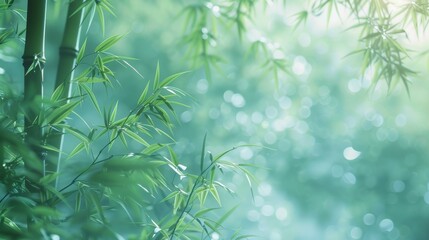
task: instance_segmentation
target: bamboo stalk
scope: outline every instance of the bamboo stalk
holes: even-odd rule
[[[26,36],[25,48],[23,55],[23,63],[25,76],[24,79],[24,101],[26,106],[26,110],[24,124],[25,134],[25,142],[36,154],[41,161],[37,163],[30,159],[25,159],[24,162],[28,176],[26,184],[30,191],[36,192],[40,190],[33,183],[44,175],[44,152],[41,147],[43,139],[43,132],[38,117],[42,107],[43,88],[42,84],[43,80],[43,71],[45,60],[45,45],[44,47],[45,39],[46,17],[47,0],[28,0],[27,11]]]
[[[70,2],[68,9],[66,22],[64,30],[62,42],[58,52],[60,56],[55,85],[55,89],[61,86],[62,90],[60,99],[64,99],[64,103],[68,102],[71,96],[71,81],[73,78],[75,65],[79,47],[79,42],[82,19],[83,19],[83,8],[80,8],[84,0],[75,0]],[[46,169],[48,173],[57,172],[59,171],[61,159],[61,154],[64,138],[63,139],[64,129],[56,129],[51,132],[48,140],[48,144],[61,151],[58,152],[50,151],[48,153],[48,159]]]

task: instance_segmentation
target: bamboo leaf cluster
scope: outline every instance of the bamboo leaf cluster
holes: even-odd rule
[[[360,31],[360,48],[349,55],[358,54],[362,57],[362,75],[366,75],[370,74],[374,87],[381,80],[385,80],[389,89],[394,88],[398,82],[401,82],[409,95],[409,85],[417,73],[409,64],[413,58],[412,54],[413,50],[405,47],[411,33],[418,35],[426,29],[428,16],[428,1],[396,1],[374,0],[369,1],[355,0],[340,1],[334,0],[317,0],[312,2],[310,9],[302,11],[296,15],[296,24],[299,25],[307,20],[309,12],[316,17],[326,12],[328,23],[334,11],[340,17],[353,21],[349,29]],[[347,13],[341,13],[340,9],[345,9]]]
[[[275,47],[265,36],[258,39],[248,39],[244,37],[247,32],[254,24],[254,14],[257,8],[261,7],[267,7],[271,1],[240,0],[238,1],[221,0],[217,1],[208,1],[201,3],[194,3],[185,6],[181,15],[184,19],[185,34],[182,39],[183,44],[188,48],[187,55],[196,65],[203,68],[207,79],[211,80],[213,70],[222,73],[222,69],[221,65],[227,61],[215,51],[222,43],[222,36],[225,32],[232,32],[236,33],[239,40],[243,42],[247,41],[251,44],[248,55],[256,59],[262,59],[261,68],[271,73],[276,84],[278,86],[280,72],[290,74],[290,66],[283,49],[278,46]],[[279,2],[285,4],[285,1],[274,1]]]

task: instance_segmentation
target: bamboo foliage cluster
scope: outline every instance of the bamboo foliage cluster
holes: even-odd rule
[[[245,41],[245,35],[249,26],[253,26],[253,19],[256,9],[261,6],[265,8],[273,2],[269,1],[241,0],[238,1],[224,0],[218,1],[208,1],[200,3],[194,3],[185,6],[181,15],[185,20],[185,34],[181,41],[188,47],[187,55],[190,60],[203,68],[207,79],[211,81],[213,69],[217,72],[222,72],[220,65],[226,61],[222,56],[218,55],[216,49],[217,45],[222,43],[218,36],[224,34],[223,30],[232,28],[236,29],[238,40]],[[272,75],[277,86],[280,79],[279,74],[284,73],[290,75],[290,61],[285,56],[284,50],[274,44],[266,37],[250,40],[249,56],[258,58],[262,60],[261,68]],[[287,1],[274,1],[280,4],[285,5]]]
[[[266,8],[273,5],[282,7],[281,11],[292,24],[292,30],[297,31],[311,16],[315,17],[326,16],[328,25],[333,15],[337,15],[345,22],[351,22],[347,29],[360,32],[360,48],[350,52],[350,55],[360,55],[362,59],[361,76],[371,74],[374,88],[380,80],[385,80],[389,89],[393,89],[398,83],[402,83],[408,93],[411,79],[418,73],[408,65],[412,57],[413,50],[405,47],[410,34],[420,35],[427,28],[428,12],[428,0],[414,1],[374,0],[367,1],[359,0],[311,0],[298,3],[299,7],[307,5],[307,9],[294,13],[290,11],[289,5],[293,5],[284,1],[248,0],[231,1],[227,0],[217,0],[194,3],[185,5],[182,15],[185,19],[185,35],[182,42],[188,47],[188,57],[204,68],[207,79],[211,79],[211,73],[213,68],[218,72],[222,72],[220,65],[226,60],[217,54],[216,47],[222,44],[219,36],[225,33],[221,31],[235,26],[240,40],[250,42],[249,54],[263,60],[261,68],[271,73],[276,84],[287,76],[293,76],[289,57],[282,48],[265,36],[255,39],[245,37],[246,30],[255,26],[254,12],[259,8]]]
[[[310,1],[310,8],[297,13],[294,16],[297,25],[304,24],[310,15],[319,16],[325,13],[328,23],[334,13],[346,20],[352,20],[353,24],[349,25],[349,30],[356,30],[360,31],[360,38],[361,48],[350,53],[350,55],[358,54],[362,56],[362,76],[370,72],[374,87],[381,80],[385,80],[389,89],[393,89],[401,81],[409,95],[409,85],[417,72],[408,66],[412,56],[413,49],[409,49],[404,46],[408,39],[410,34],[416,34],[418,37],[427,27],[427,21],[429,16],[428,7],[429,2],[425,0],[420,1],[401,1],[379,0],[361,1],[363,0],[348,0],[344,1],[332,0],[318,0],[314,1]]]
[[[175,117],[175,106],[185,106],[178,98],[187,96],[185,92],[171,85],[187,72],[178,73],[162,79],[159,63],[152,81],[146,82],[139,97],[127,114],[123,115],[118,101],[110,106],[102,105],[95,90],[101,86],[108,88],[114,86],[118,80],[112,67],[116,64],[132,70],[142,79],[141,75],[129,62],[134,59],[115,55],[109,51],[124,36],[118,35],[108,37],[91,50],[87,45],[90,39],[82,40],[81,31],[84,26],[90,27],[96,18],[104,35],[105,30],[105,13],[113,14],[113,6],[106,0],[75,0],[68,3],[67,17],[59,53],[60,57],[53,92],[48,96],[43,96],[45,61],[45,37],[47,0],[30,0],[27,7],[27,18],[23,17],[22,11],[14,9],[13,1],[6,1],[1,6],[2,13],[11,13],[27,22],[25,29],[18,32],[19,27],[10,26],[1,34],[1,41],[13,41],[22,37],[25,31],[24,72],[24,89],[23,98],[7,81],[1,80],[0,183],[2,187],[0,202],[0,239],[199,239],[228,230],[223,224],[234,208],[215,220],[218,208],[209,208],[207,202],[212,199],[221,206],[220,189],[233,193],[230,189],[216,179],[216,175],[231,170],[240,171],[250,180],[252,175],[246,168],[251,166],[224,161],[223,157],[236,147],[215,156],[206,151],[206,138],[204,138],[199,170],[186,167],[175,152],[171,143],[154,143],[152,139],[160,135],[174,141],[172,135]],[[79,113],[79,108],[90,103],[101,120],[98,125],[89,124]],[[77,172],[59,163],[66,159],[72,161],[83,159]],[[78,142],[69,153],[65,151],[64,143],[73,139]],[[68,123],[68,119],[80,119],[86,128],[77,127]],[[246,237],[237,233],[232,234],[232,239],[242,239]],[[130,142],[140,147],[136,149],[130,147]]]

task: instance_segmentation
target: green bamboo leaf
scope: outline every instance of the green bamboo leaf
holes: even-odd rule
[[[113,5],[107,0],[103,0],[101,1],[100,2],[100,6],[106,10],[108,12],[114,16],[116,16],[112,9],[113,7]]]
[[[107,113],[106,109],[103,109],[103,119],[104,127],[105,129],[109,129],[111,125],[111,121],[110,123],[109,118],[110,120],[108,112]]]
[[[91,101],[94,106],[99,114],[101,114],[101,110],[99,106],[98,101],[93,91],[89,87],[84,84],[80,84],[79,86],[87,93],[90,98]]]
[[[140,136],[132,131],[131,131],[128,129],[124,129],[124,133],[131,138],[143,145],[148,147],[149,146],[151,145]]]
[[[44,145],[39,145],[39,147],[41,147],[43,149],[48,150],[54,152],[60,152],[62,151],[58,148],[54,146],[50,145],[42,144]]]
[[[85,11],[86,12],[84,17],[83,20],[84,21],[89,17],[87,30],[86,33],[88,35],[90,28],[95,17],[96,10],[96,6],[95,1],[86,1],[83,3],[89,2],[93,3],[89,10]]]
[[[200,172],[203,172],[204,171],[204,167],[205,151],[206,144],[207,132],[204,136],[203,141],[201,153],[200,162]]]
[[[68,159],[69,159],[81,152],[82,150],[86,148],[86,144],[84,142],[80,142],[68,155]]]
[[[260,237],[261,236],[256,235],[252,235],[249,234],[245,235],[241,235],[233,238],[233,240],[249,239],[252,239]]]
[[[160,88],[159,83],[160,85],[160,67],[159,62],[158,60],[157,65],[154,78],[153,89],[154,91]]]
[[[169,110],[170,108],[170,111],[174,112],[174,108],[172,106],[165,97],[160,95],[158,98],[161,99],[168,108]]]
[[[107,50],[113,46],[116,43],[124,37],[124,35],[115,35],[106,39],[102,42],[95,48],[95,52],[102,52]]]
[[[39,206],[41,205],[34,207],[31,211],[33,215],[41,217],[59,217],[60,215],[60,213],[56,210],[50,207],[44,206]]]
[[[209,209],[204,209],[199,211],[195,213],[194,217],[197,218],[201,217],[207,213],[215,210],[217,210],[220,208],[207,208]]]
[[[149,155],[154,153],[165,147],[165,145],[163,144],[158,143],[156,144],[152,144],[148,146],[144,149],[142,153],[145,154]]]
[[[55,109],[46,117],[45,121],[49,124],[55,124],[59,123],[69,116],[76,106],[82,102],[80,101],[73,101],[59,107]]]
[[[150,137],[153,137],[148,130],[143,124],[137,123],[136,126],[137,130],[141,133],[146,135]]]
[[[128,146],[128,144],[123,131],[119,131],[118,135],[120,139],[124,146]]]
[[[100,4],[97,4],[95,9],[96,9],[99,19],[99,21],[101,28],[102,34],[104,37],[105,29],[105,22],[104,13],[102,7],[101,8]]]
[[[174,150],[170,147],[168,147],[168,149],[170,156],[171,159],[175,166],[176,164],[176,167],[179,163],[177,156]]]
[[[138,75],[143,79],[144,78],[142,74],[132,65],[127,61],[123,59],[120,61],[130,68]]]
[[[34,58],[33,62],[32,63],[26,72],[25,75],[28,75],[30,72],[35,70],[37,66],[38,67],[41,67],[40,62],[39,56],[35,55]]]
[[[144,103],[142,102],[145,102],[147,96],[149,85],[150,84],[146,84],[146,85],[138,100],[137,104],[140,105]]]
[[[45,189],[51,194],[55,196],[56,196],[56,198],[52,198],[51,202],[50,200],[51,205],[49,206],[53,206],[56,205],[61,202],[65,204],[66,206],[71,208],[66,198],[74,194],[77,191],[71,191],[63,194],[56,189],[51,185],[44,185]]]
[[[92,192],[88,192],[87,196],[88,195],[90,199],[90,200],[95,208],[97,213],[98,214],[100,218],[103,223],[106,223],[106,219],[104,215],[104,211],[101,205],[101,203]]]
[[[46,185],[50,183],[51,183],[56,180],[59,174],[57,173],[50,173],[52,174],[48,174],[42,177],[39,181],[40,184],[42,185]]]
[[[95,1],[85,1],[69,16],[72,16],[76,14],[77,14],[77,12],[81,11],[83,8],[91,4],[92,5],[94,6],[95,5]],[[88,13],[90,11],[87,11],[87,15]],[[91,7],[92,9],[92,6]]]
[[[161,202],[164,202],[168,200],[173,198],[174,197],[178,194],[180,194],[180,193],[179,191],[176,191],[172,192],[162,199]]]
[[[133,153],[129,153],[129,154],[125,156],[117,157],[110,158],[108,162],[106,162],[105,166],[108,170],[115,171],[119,171],[123,170],[127,171],[132,170],[138,171],[137,170],[147,171],[144,173],[148,173],[150,171],[166,164],[165,161],[158,160],[150,155]]]
[[[353,55],[367,51],[366,49],[359,49],[354,51],[353,51],[345,55],[343,58],[349,57],[349,56]]]
[[[210,169],[209,183],[212,184],[214,180],[215,176],[216,165],[213,165],[213,163]]]
[[[10,233],[9,231],[12,231],[17,233],[18,234],[22,234],[23,232],[16,223],[12,220],[4,216],[1,216],[1,222],[4,228],[3,231],[8,231]]]
[[[81,206],[82,193],[79,189],[79,191],[77,191],[75,203],[75,209],[74,207],[75,212],[80,212]]]
[[[84,56],[86,50],[87,40],[86,38],[82,45],[79,51],[76,59],[77,65],[80,63]]]
[[[199,200],[200,206],[204,206],[206,202],[207,197],[209,192],[209,189],[208,188],[204,186],[204,187],[199,188],[196,192],[197,196]]]
[[[171,163],[172,164],[168,164],[169,167],[177,174],[182,178],[185,177],[185,173],[184,175],[183,173],[178,167]]]
[[[72,128],[72,127],[65,124],[62,124],[61,127],[65,129],[65,131],[71,134],[80,140],[85,143],[89,143],[89,138],[82,132],[78,129]]]
[[[175,215],[176,214],[178,210],[181,206],[184,201],[183,195],[178,192],[179,193],[174,196],[173,207],[173,215]]]
[[[208,221],[204,221],[204,224],[208,226],[210,226],[208,227],[214,231],[214,232],[218,232],[218,229],[216,225],[214,225]]]
[[[106,79],[92,76],[90,77],[82,77],[77,79],[78,82],[81,83],[92,83],[90,84],[97,83],[105,83],[106,81]]]
[[[180,72],[167,77],[168,78],[166,78],[161,82],[160,87],[161,88],[168,85],[179,77],[187,73],[189,73],[189,71],[183,71],[185,72]]]
[[[103,61],[103,58],[99,55],[97,55],[95,61],[95,66],[96,68],[94,69],[97,69],[99,74],[101,74],[104,79],[106,79],[103,74],[105,74],[105,69],[104,71],[105,65]]]
[[[140,116],[135,115],[134,113],[123,118],[116,121],[117,122],[112,123],[113,126],[119,127],[123,128],[122,127],[128,124],[133,124],[137,122],[139,117]]]
[[[294,30],[296,30],[301,24],[305,24],[307,21],[309,14],[310,13],[306,10],[303,10],[293,15],[292,17],[294,20]]]
[[[165,110],[160,107],[156,105],[153,106],[153,107],[155,111],[156,112],[158,117],[160,117],[161,120],[163,120],[163,122],[167,124],[171,122],[171,121],[169,117],[169,116]]]
[[[14,32],[13,28],[8,28],[10,29],[7,29],[0,34],[0,44],[1,44],[5,43],[8,39],[13,37],[14,33]],[[4,30],[2,29],[0,28],[0,30]]]
[[[116,118],[118,106],[118,101],[116,101],[116,103],[111,113],[110,112],[109,120],[110,122],[114,122]]]
[[[209,189],[210,192],[213,197],[219,205],[220,207],[221,205],[221,200],[218,192],[216,186],[212,184]]]
[[[64,85],[62,84],[60,84],[54,91],[51,96],[50,100],[55,103],[56,102],[62,98],[63,94]]]
[[[236,206],[227,211],[226,213],[217,220],[215,224],[216,228],[216,229],[221,226],[226,219],[228,219],[231,214],[237,209],[239,205],[236,205]]]

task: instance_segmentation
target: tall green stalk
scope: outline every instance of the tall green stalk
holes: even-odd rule
[[[62,89],[60,99],[64,100],[64,104],[69,101],[71,94],[71,81],[73,78],[75,65],[79,47],[79,42],[81,26],[83,15],[83,8],[80,8],[84,0],[75,0],[70,2],[68,9],[67,18],[62,41],[59,51],[60,56],[55,85],[55,89],[60,88]],[[50,134],[48,144],[61,151],[58,152],[52,151],[48,152],[48,159],[46,168],[48,172],[58,172],[60,165],[62,145],[63,145],[63,139],[64,129],[55,129]]]
[[[24,159],[26,170],[28,175],[27,182],[27,187],[32,191],[36,193],[37,189],[34,183],[44,175],[44,162],[45,154],[41,147],[43,139],[43,133],[41,125],[39,122],[39,115],[42,108],[43,86],[42,87],[43,77],[43,71],[45,60],[45,49],[44,45],[45,41],[46,16],[47,0],[28,0],[27,14],[26,37],[25,47],[23,57],[23,63],[25,75],[24,80],[24,100],[26,107],[26,111],[24,123],[25,133],[25,142],[36,154],[40,158],[40,162],[35,162],[30,159]]]

